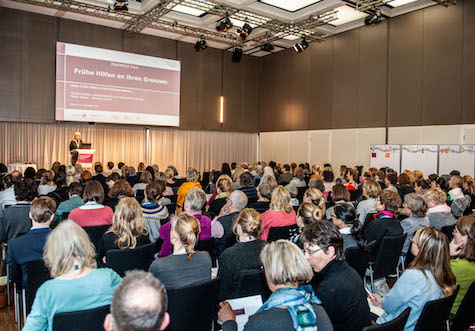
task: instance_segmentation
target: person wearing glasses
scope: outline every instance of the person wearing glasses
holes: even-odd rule
[[[350,267],[344,259],[343,246],[343,238],[337,227],[333,223],[321,221],[312,223],[305,227],[300,237],[300,239],[303,244],[306,259],[316,274],[312,283],[315,293],[322,302],[322,304],[331,320],[335,331],[354,330],[361,330],[363,327],[371,325],[370,312],[362,279],[354,269]]]
[[[452,260],[450,261],[452,269],[455,274],[457,280],[457,284],[460,286],[459,291],[451,310],[454,315],[457,311],[461,302],[471,284],[475,281],[475,216],[465,216],[457,220],[453,233],[454,237],[450,245],[450,255],[452,256]]]
[[[385,313],[377,319],[377,324],[382,324],[391,321],[402,313],[409,306],[411,310],[407,321],[404,330],[409,331],[413,331],[424,306],[427,302],[439,299],[445,297],[451,296],[457,285],[455,276],[451,268],[449,260],[449,246],[447,238],[444,234],[433,228],[425,227],[417,230],[412,240],[411,251],[415,258],[394,285],[387,295],[382,297],[377,294],[370,294],[369,296],[371,303],[384,309]]]

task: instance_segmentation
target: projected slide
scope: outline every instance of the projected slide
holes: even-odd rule
[[[180,78],[180,62],[178,61],[122,52],[57,42],[56,82],[56,108],[55,119],[61,121],[73,121],[172,126],[179,126]]]

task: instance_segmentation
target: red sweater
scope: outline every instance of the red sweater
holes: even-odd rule
[[[262,226],[261,239],[266,241],[271,227],[278,227],[287,226],[291,225],[296,224],[296,214],[294,210],[291,211],[291,213],[286,213],[282,211],[270,210],[265,212],[261,215],[262,221]]]
[[[82,227],[92,226],[107,225],[112,224],[113,218],[114,213],[110,207],[106,206],[102,206],[101,208],[88,209],[84,208],[85,209],[77,208],[71,211],[68,218],[72,220]]]

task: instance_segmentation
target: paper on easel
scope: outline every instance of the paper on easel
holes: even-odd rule
[[[378,306],[372,304],[370,299],[368,297],[367,299],[370,310],[370,312],[378,316],[378,317],[384,314],[385,313],[384,309]]]
[[[238,331],[242,331],[250,316],[254,314],[263,304],[261,295],[255,295],[253,296],[245,297],[236,299],[232,299],[226,300],[230,305],[236,316],[236,322],[238,327]]]

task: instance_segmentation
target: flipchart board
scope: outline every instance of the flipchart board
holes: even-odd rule
[[[402,145],[401,162],[401,171],[407,170],[411,171],[418,170],[422,172],[424,177],[427,178],[431,174],[436,174],[438,169],[437,170],[438,158],[438,145]]]
[[[401,145],[371,145],[371,155],[370,166],[378,169],[383,168],[391,168],[399,173],[400,171],[400,161]]]
[[[449,174],[453,170],[459,170],[462,176],[467,175],[474,177],[475,173],[475,145],[439,145],[439,175]]]

